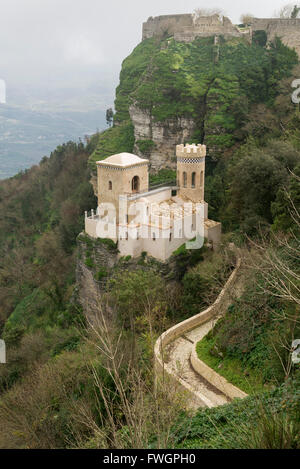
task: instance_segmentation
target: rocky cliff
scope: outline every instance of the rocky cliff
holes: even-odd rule
[[[226,151],[242,141],[247,136],[243,130],[251,109],[258,104],[271,105],[278,93],[280,80],[290,75],[298,60],[296,52],[285,46],[276,35],[277,26],[280,22],[274,23],[268,34],[273,43],[267,43],[267,35],[255,34],[265,25],[254,21],[252,44],[244,34],[235,34],[236,28],[224,18],[221,23],[219,18],[211,17],[209,22],[203,26],[200,20],[196,24],[199,32],[202,27],[206,28],[204,36],[199,35],[188,41],[182,41],[175,34],[175,25],[178,30],[186,27],[190,20],[190,15],[167,17],[149,20],[144,28],[144,39],[123,62],[120,77],[120,83],[116,91],[114,126],[100,135],[97,148],[90,158],[91,169],[95,169],[95,162],[120,151],[133,152],[150,160],[152,172],[164,167],[175,167],[175,144],[188,142],[206,144],[208,148],[208,159],[216,160]],[[168,34],[156,35],[157,31],[163,32],[162,24],[167,25],[169,20],[173,26]],[[298,28],[298,20],[291,24],[288,19],[286,42],[290,36],[290,28]],[[231,35],[217,34],[217,28],[233,29]],[[173,38],[167,35],[173,31]]]
[[[83,233],[77,237],[78,257],[76,264],[76,294],[78,303],[82,306],[84,313],[90,321],[98,310],[101,303],[102,296],[106,289],[107,278],[112,274],[114,268],[118,262],[118,252],[112,241],[109,245],[104,242],[108,240],[94,240]]]
[[[132,105],[129,109],[130,117],[134,127],[134,132],[135,142],[150,141],[154,143],[146,154],[141,151],[137,142],[134,147],[134,152],[141,156],[146,156],[150,157],[152,170],[157,170],[168,167],[172,168],[176,168],[176,160],[174,151],[176,145],[191,140],[194,133],[196,124],[194,119],[180,117],[166,120],[162,122],[157,122],[153,121],[151,113],[136,106]]]

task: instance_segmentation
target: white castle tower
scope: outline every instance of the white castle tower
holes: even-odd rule
[[[176,146],[177,166],[177,184],[179,188],[179,193],[184,199],[188,199],[195,203],[204,201],[204,191],[205,169],[206,146],[200,144],[196,145],[194,144],[185,146],[182,144]]]
[[[104,160],[97,162],[98,176],[98,204],[97,211],[93,210],[90,216],[86,213],[85,224],[85,230],[88,235],[94,238],[109,238],[118,243],[119,256],[127,256],[138,257],[143,252],[162,261],[166,261],[176,249],[186,242],[205,237],[214,249],[219,244],[221,233],[221,224],[208,219],[208,206],[204,199],[206,145],[185,144],[181,144],[176,146],[177,166],[177,186],[170,185],[151,189],[148,185],[149,167],[149,161],[132,154],[124,153],[113,155]],[[113,208],[113,213],[105,221],[105,214],[108,209],[102,205],[108,205]],[[114,229],[106,233],[98,229],[102,222],[103,214],[103,225]],[[196,215],[201,212],[201,216]]]

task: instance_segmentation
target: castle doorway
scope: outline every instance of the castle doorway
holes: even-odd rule
[[[139,192],[140,188],[140,180],[139,176],[134,176],[132,180],[132,192]]]

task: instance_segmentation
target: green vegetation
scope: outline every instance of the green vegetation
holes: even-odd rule
[[[107,277],[108,273],[107,269],[103,268],[102,268],[97,272],[96,276],[96,280],[100,281],[106,277]]]
[[[182,278],[182,287],[181,308],[182,314],[186,314],[188,317],[196,314],[203,309],[212,304],[218,294],[220,289],[230,274],[231,270],[235,264],[234,254],[227,250],[215,252],[206,251],[203,262],[199,262],[199,257],[197,260],[196,250],[192,250],[192,259],[187,260],[189,268]],[[184,254],[179,257],[183,258]],[[182,264],[182,259],[180,263]]]
[[[180,280],[183,278],[189,267],[195,266],[196,264],[204,259],[203,255],[206,249],[204,245],[201,249],[186,249],[185,243],[172,253],[175,260],[175,265],[174,274],[177,279]]]
[[[240,360],[232,357],[225,357],[224,359],[222,352],[217,352],[216,341],[208,335],[201,340],[197,345],[197,351],[198,357],[230,382],[248,394],[256,393],[265,390],[261,374],[258,370],[249,368],[244,368]]]
[[[152,140],[148,139],[149,140],[140,140],[136,141],[136,143],[140,151],[140,152],[146,156],[151,152],[151,150],[155,148],[155,144]]]
[[[149,182],[150,186],[172,183],[176,180],[176,171],[171,169],[165,169],[167,168],[159,170],[157,173],[151,174],[150,173]]]
[[[101,244],[102,244],[107,247],[108,250],[112,252],[118,252],[117,245],[114,241],[108,238],[97,238],[96,243]]]
[[[249,397],[242,400],[236,399],[230,404],[211,409],[201,410],[192,418],[183,418],[181,430],[177,435],[177,447],[183,448],[230,449],[284,449],[299,448],[299,418],[300,414],[299,399],[299,375],[296,380],[288,382],[271,392],[261,394],[257,397]]]
[[[241,128],[247,120],[247,116],[254,103],[264,103],[268,106],[272,105],[279,91],[279,81],[290,74],[297,61],[296,53],[283,45],[279,39],[275,40],[270,49],[266,49],[263,39],[257,36],[252,45],[240,39],[220,40],[218,60],[215,60],[216,50],[213,38],[197,38],[193,43],[179,43],[170,38],[159,41],[154,38],[145,40],[135,48],[131,55],[124,60],[120,76],[120,83],[116,91],[115,107],[116,111],[114,118],[115,126],[100,134],[97,149],[90,158],[92,168],[95,161],[121,151],[132,151],[134,141],[129,112],[129,108],[132,104],[150,113],[153,119],[161,122],[179,117],[193,117],[198,127],[192,140],[198,143],[204,142],[220,156],[220,151],[230,147],[244,137]],[[141,152],[146,156],[155,144],[149,139],[136,142]]]
[[[133,153],[134,140],[133,125],[129,122],[125,122],[120,125],[112,127],[99,134],[97,147],[90,157],[90,168],[95,171],[96,167],[96,162],[104,159],[109,156],[122,152]]]
[[[275,386],[287,379],[298,367],[291,364],[291,345],[294,339],[300,334],[298,296],[299,286],[299,231],[294,231],[294,236],[289,239],[276,237],[257,252],[254,248],[247,262],[253,266],[246,271],[244,291],[240,298],[235,300],[215,326],[197,345],[197,351],[199,358],[205,362],[228,380],[248,393],[260,391],[265,387]],[[299,215],[291,211],[295,221],[299,220]]]
[[[290,82],[300,71],[295,53],[277,40],[267,49],[263,34],[255,34],[252,46],[240,39],[220,40],[218,55],[212,38],[199,38],[191,43],[178,43],[172,39],[143,41],[123,63],[115,104],[114,126],[77,144],[70,142],[59,147],[38,165],[0,184],[0,332],[8,346],[8,363],[0,367],[0,447],[19,448],[250,448],[299,448],[299,366],[291,364],[290,344],[299,334],[299,281],[300,127],[299,112],[290,101]],[[125,257],[112,268],[102,258],[118,256],[118,245],[109,239],[94,240],[83,234],[84,211],[97,206],[90,179],[96,161],[118,152],[132,152],[135,143],[146,157],[155,144],[151,138],[135,142],[129,109],[133,104],[150,113],[154,122],[189,116],[195,120],[194,141],[208,144],[210,153],[207,159],[205,196],[210,208],[210,217],[221,221],[225,235],[219,252],[212,252],[206,247],[188,251],[183,244],[174,253],[167,265],[143,254],[137,260]],[[199,410],[193,417],[186,410],[185,397],[166,381],[154,387],[153,346],[158,336],[171,325],[199,312],[213,302],[230,274],[235,260],[227,247],[229,239],[249,251],[244,294],[228,308],[226,314],[197,346],[199,356],[230,381],[255,396],[214,409]],[[91,319],[90,305],[80,305],[75,275],[76,261],[90,269],[89,277],[101,291],[101,298],[91,298],[97,305],[97,314]],[[166,184],[176,178],[176,171],[165,168],[150,177],[150,185]]]

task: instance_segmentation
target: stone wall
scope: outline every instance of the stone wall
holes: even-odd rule
[[[190,356],[190,361],[191,365],[196,373],[197,373],[221,392],[231,399],[238,398],[243,398],[247,397],[247,394],[226,380],[226,379],[211,368],[208,365],[198,358],[196,349],[195,345]]]
[[[216,15],[206,17],[202,16],[198,17],[192,14],[185,14],[181,15],[170,15],[151,17],[143,25],[143,40],[148,38],[155,37],[173,36],[175,40],[183,42],[191,42],[197,37],[207,37],[217,35],[222,35],[225,37],[245,37],[245,35],[251,35],[251,31],[265,30],[269,41],[273,40],[277,36],[281,38],[284,44],[295,49],[300,57],[300,19],[253,18],[250,31],[241,31],[237,26],[233,25],[229,18]]]
[[[231,289],[234,289],[237,278],[241,265],[241,257],[239,256],[234,270],[231,274],[224,287],[216,300],[212,305],[202,312],[183,321],[177,324],[166,331],[157,339],[154,349],[154,356],[156,379],[163,377],[167,377],[174,382],[176,382],[197,401],[199,406],[204,407],[212,407],[215,405],[207,399],[203,394],[196,390],[186,381],[180,378],[164,360],[164,350],[167,345],[171,343],[184,334],[207,322],[220,314],[225,303],[227,309],[228,298]],[[231,398],[236,397],[244,397],[247,395],[229,383],[224,389],[224,382],[218,374],[218,380],[211,369],[212,372],[210,376],[211,381],[216,388],[227,395]],[[195,368],[195,372],[200,371],[199,363],[194,360]],[[206,378],[209,377],[207,371]]]
[[[300,57],[300,18],[296,19],[276,19],[268,18],[270,19],[253,18],[251,25],[252,31],[264,30],[267,34],[268,40],[271,41],[277,36],[281,38],[282,42],[289,47],[294,48]]]
[[[192,14],[185,14],[183,15],[169,15],[154,17],[150,17],[143,25],[143,40],[155,36],[174,36],[175,40],[185,42],[191,42],[197,37],[208,37],[212,35],[237,36],[242,36],[237,27],[232,24],[229,18],[225,17],[220,18],[219,15],[203,16],[198,17]]]

